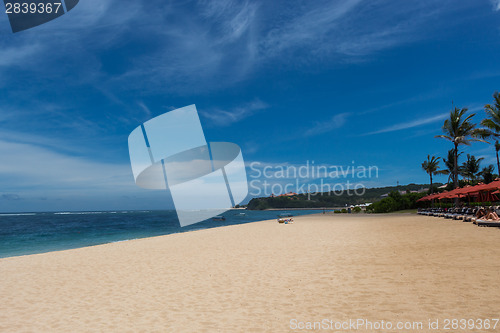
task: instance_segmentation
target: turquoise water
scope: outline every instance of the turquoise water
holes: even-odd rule
[[[296,216],[321,212],[312,210],[249,211],[245,210],[231,210],[221,214],[227,219],[223,221],[206,220],[193,225],[180,228],[175,211],[124,211],[102,212],[62,212],[30,213],[0,213],[0,257],[16,256],[76,248],[133,239],[149,237],[223,226],[240,224],[263,220],[276,218],[279,214],[289,212]]]

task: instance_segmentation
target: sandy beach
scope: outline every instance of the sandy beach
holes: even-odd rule
[[[50,253],[0,259],[0,332],[280,332],[299,331],[298,326],[309,322],[358,320],[401,322],[423,322],[423,329],[407,330],[391,329],[386,332],[412,331],[429,332],[442,332],[445,319],[483,319],[500,318],[500,230],[495,228],[480,228],[468,223],[407,214],[371,215],[317,215],[296,217],[293,225],[279,224],[274,220],[246,224]],[[428,320],[439,320],[439,331],[428,328]],[[452,331],[481,331],[453,329]]]

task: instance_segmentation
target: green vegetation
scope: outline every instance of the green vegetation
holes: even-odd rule
[[[479,174],[480,170],[480,162],[485,158],[481,158],[477,159],[474,155],[467,154],[467,161],[465,161],[462,165],[460,169],[460,173],[464,178],[468,179],[470,183],[475,183],[476,179]]]
[[[417,207],[417,200],[424,196],[424,193],[409,193],[402,195],[396,191],[392,191],[388,197],[376,202],[371,205],[367,207],[367,212],[380,213],[386,213],[403,210],[414,209]]]
[[[454,171],[455,167],[455,163],[454,154],[455,150],[454,149],[450,149],[447,154],[447,158],[442,158],[443,161],[447,169],[443,170],[442,169],[443,174],[449,175],[447,182],[449,185],[451,180],[451,184],[455,183]],[[458,153],[456,158],[459,158],[462,153]]]
[[[270,197],[253,198],[248,204],[248,209],[253,210],[261,210],[273,208],[320,208],[324,207],[327,208],[344,207],[347,205],[354,205],[369,202],[374,202],[380,200],[382,196],[387,194],[392,191],[396,191],[400,190],[406,192],[417,191],[430,186],[426,184],[410,184],[406,185],[402,185],[398,187],[394,186],[365,189],[364,195],[355,195],[352,190],[350,192],[344,191],[342,194],[330,192],[317,193],[309,198],[307,194],[300,194],[292,196]],[[443,185],[440,183],[436,183],[437,186]]]
[[[486,139],[495,139],[494,145],[496,156],[498,170],[500,174],[500,162],[499,158],[500,144],[498,140],[500,137],[500,94],[496,91],[493,95],[494,103],[485,105],[486,118],[481,121],[482,128],[476,128],[476,124],[471,121],[475,113],[467,115],[467,108],[455,108],[450,111],[449,118],[445,120],[442,129],[445,134],[434,136],[437,138],[443,138],[449,141],[453,144],[453,148],[448,151],[447,158],[442,158],[446,168],[443,170],[439,170],[439,162],[437,157],[428,155],[427,160],[422,163],[422,169],[430,175],[431,188],[430,193],[434,191],[432,184],[432,176],[438,174],[444,174],[449,175],[446,190],[449,191],[467,185],[476,185],[481,182],[486,183],[492,182],[498,175],[494,174],[495,166],[491,164],[481,169],[480,164],[484,157],[477,158],[473,155],[467,153],[467,160],[460,165],[458,159],[462,153],[458,151],[461,145],[471,145],[472,142],[482,142],[489,143]],[[395,204],[389,200],[379,210],[387,210],[389,206],[393,206]],[[455,206],[459,203],[459,198],[455,196]],[[463,179],[458,179],[460,175]]]
[[[437,157],[428,155],[427,160],[422,163],[422,168],[425,172],[429,174],[430,178],[430,191],[431,195],[433,192],[433,180],[432,176],[435,175],[440,174],[444,174],[447,172],[444,170],[439,170],[439,160]]]
[[[487,184],[493,181],[494,180],[496,175],[494,174],[493,173],[494,169],[494,165],[490,164],[488,167],[484,167],[480,173],[478,174],[483,177],[483,182]]]
[[[453,172],[454,188],[458,188],[458,149],[460,145],[469,145],[473,141],[485,141],[478,138],[480,136],[485,136],[486,132],[482,132],[474,127],[476,126],[471,120],[475,113],[466,116],[467,108],[460,109],[455,106],[454,110],[451,110],[449,119],[446,119],[443,125],[442,129],[445,134],[436,136],[436,138],[443,138],[453,143],[454,147],[453,151],[454,157],[454,167]]]
[[[500,145],[498,141],[498,137],[500,137],[500,95],[497,91],[493,95],[494,100],[494,104],[485,104],[485,111],[487,115],[487,118],[481,121],[481,125],[485,127],[482,131],[482,138],[493,138],[497,139],[495,143],[495,148],[497,163],[498,171],[500,175],[500,163],[498,153],[500,149]]]

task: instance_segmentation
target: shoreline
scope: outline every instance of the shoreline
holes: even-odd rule
[[[204,228],[174,232],[162,235],[143,237],[133,238],[121,240],[107,242],[99,244],[50,251],[44,252],[10,256],[4,257],[0,257],[0,262],[7,259],[24,257],[42,255],[84,249],[110,245],[114,244],[138,241],[158,238],[167,237],[173,235],[186,234],[208,230],[225,228],[230,227],[236,227],[249,224],[253,224],[267,222],[277,222],[276,218],[273,219],[263,220],[227,225]],[[401,212],[393,212],[389,213],[382,213],[374,214],[358,213],[346,214],[348,213],[331,215],[321,213],[293,216],[294,219],[301,217],[331,217],[340,218],[345,217],[349,218],[360,217],[375,217],[408,216],[420,216],[415,213]],[[279,210],[284,210],[282,209],[269,209],[270,211]],[[489,228],[493,230],[498,228]],[[307,209],[299,209],[303,211]]]
[[[58,250],[36,253],[21,255],[12,256],[6,257],[0,257],[0,261],[7,259],[32,256],[42,255],[56,253],[68,251],[72,251],[110,245],[114,244],[138,241],[158,238],[167,237],[173,235],[186,234],[221,228],[234,227],[249,224],[275,221],[276,219],[272,220],[264,220],[249,222],[244,223],[210,227],[211,228],[204,228],[174,232],[167,234],[154,236],[134,238],[115,241],[108,242],[100,244]],[[309,214],[312,216],[317,214]]]
[[[5,216],[0,219],[4,231],[0,248],[0,257],[10,257],[72,249],[133,239],[139,239],[176,233],[182,233],[194,230],[212,228],[227,225],[239,224],[276,218],[279,213],[284,211],[250,211],[235,209],[225,213],[226,218],[223,222],[210,219],[182,228],[178,223],[175,211],[141,212],[132,212],[128,211],[120,212],[63,213],[46,213],[15,216]],[[294,215],[317,213],[317,211],[307,210],[294,211]]]
[[[9,256],[4,257],[0,257],[0,261],[4,259],[21,257],[28,256],[59,252],[76,250],[117,243],[132,241],[154,238],[161,237],[165,237],[171,235],[188,233],[200,231],[205,230],[222,228],[227,227],[236,226],[255,223],[264,222],[276,221],[276,219],[262,220],[242,223],[240,224],[235,224],[219,226],[212,226],[214,227],[196,229],[192,230],[178,231],[162,235],[144,237],[140,237],[121,240],[107,242],[99,244],[92,245],[86,246],[80,246],[72,248],[42,252]],[[322,213],[318,213],[316,214],[307,214],[307,216],[322,216]],[[269,211],[280,211],[285,209],[269,209]],[[304,215],[292,216],[296,218]],[[309,210],[307,209],[295,209],[298,210]],[[334,216],[330,214],[329,216]],[[382,215],[381,213],[377,215]]]

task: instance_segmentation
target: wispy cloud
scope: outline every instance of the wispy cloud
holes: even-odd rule
[[[114,46],[117,41],[123,38],[124,32],[131,21],[143,16],[140,12],[142,6],[136,2],[130,1],[122,2],[118,0],[83,0],[70,12],[57,19],[17,34],[4,33],[0,42],[0,76],[3,80],[6,76],[5,72],[12,72],[12,67],[23,73],[33,73],[32,83],[36,86],[36,81],[48,77],[68,77],[67,65],[72,67],[72,75],[78,75],[79,80],[85,79],[97,82],[104,79],[98,76],[99,72],[99,61],[96,56],[99,51]],[[30,86],[23,85],[26,94]]]
[[[146,116],[146,117],[151,118],[152,113],[151,112],[151,111],[148,106],[145,105],[144,102],[139,102],[137,103],[144,112]]]
[[[495,11],[500,11],[500,0],[491,0],[492,3]]]
[[[25,62],[29,62],[29,59],[33,56],[40,50],[40,45],[37,43],[33,44],[21,45],[17,47],[13,46],[0,49],[0,66],[22,66]]]
[[[430,1],[425,1],[409,6],[400,2],[373,1],[366,5],[366,1],[356,0],[316,2],[308,6],[302,6],[299,11],[293,12],[288,16],[284,14],[280,22],[264,36],[259,46],[261,59],[277,56],[288,58],[293,57],[295,62],[299,61],[307,63],[327,60],[346,61],[354,61],[365,60],[367,55],[399,45],[413,42],[427,36],[425,31],[433,28],[436,24],[434,19],[447,8],[444,2],[438,3]],[[298,59],[298,54],[303,55]]]
[[[314,123],[309,129],[304,132],[304,136],[308,137],[325,133],[341,127],[344,125],[350,113],[341,113],[337,114],[330,119],[323,121],[319,121]]]
[[[262,110],[266,109],[270,106],[262,101],[257,99],[245,105],[233,108],[224,110],[220,109],[215,109],[211,110],[201,111],[202,115],[210,120],[214,125],[219,126],[227,126],[240,121]]]
[[[411,6],[397,2],[374,1],[367,7],[362,0],[314,1],[287,8],[265,2],[223,0],[194,2],[164,2],[155,0],[147,6],[140,2],[111,0],[88,0],[81,2],[69,14],[15,37],[10,36],[0,43],[0,69],[15,63],[22,64],[22,71],[38,73],[37,77],[58,77],[95,86],[108,91],[139,91],[153,94],[166,91],[179,93],[218,90],[246,79],[258,70],[279,60],[280,64],[293,66],[334,60],[359,59],[378,51],[416,40],[428,30],[434,16],[447,6],[448,2],[423,1]],[[110,51],[119,52],[123,66],[119,72],[109,72],[105,59]],[[136,44],[133,54],[121,53],[121,48],[126,43]],[[79,69],[68,74],[67,67]],[[153,13],[151,7],[158,8]]]
[[[154,14],[148,18],[148,24],[141,27],[140,34],[149,36],[146,40],[149,52],[137,56],[132,60],[125,73],[114,77],[109,83],[114,86],[118,85],[133,90],[137,89],[157,92],[166,90],[181,93],[196,90],[210,91],[229,86],[243,79],[254,66],[257,48],[256,24],[258,16],[258,4],[246,1],[204,1],[187,8],[186,3],[172,3],[167,10],[162,11],[162,15]]]
[[[72,111],[72,107],[64,103],[50,102],[31,101],[24,107],[9,106],[8,104],[0,104],[0,140],[2,139],[13,142],[38,144],[47,147],[58,149],[68,152],[74,152],[79,149],[88,151],[91,141],[96,142],[96,137],[106,134],[110,135],[111,122],[104,120],[100,123],[93,120],[87,115],[81,116]],[[82,142],[87,141],[87,143],[79,146],[74,145],[78,141]],[[102,143],[103,138],[97,139]]]
[[[111,43],[130,38],[134,40],[139,34],[148,36],[145,40],[148,52],[139,53],[132,59],[124,72],[110,77],[94,78],[110,86],[122,89],[147,91],[153,93],[168,91],[184,94],[188,92],[218,90],[246,79],[264,66],[279,61],[281,65],[299,66],[331,60],[342,61],[367,58],[366,56],[378,51],[414,41],[426,35],[423,30],[433,29],[428,23],[445,5],[427,1],[412,6],[380,1],[372,3],[368,10],[361,0],[321,1],[302,4],[295,9],[284,10],[278,6],[271,6],[266,2],[219,0],[215,1],[203,1],[196,4],[194,9],[187,10],[185,3],[171,3],[160,13],[147,13],[147,24],[141,24],[138,31],[134,32],[119,29],[110,37]],[[132,11],[138,17],[145,17],[144,8],[135,6]]]
[[[338,43],[336,49],[339,53],[350,56],[363,56],[370,53],[381,50],[386,49],[399,44],[410,41],[408,37],[403,36],[404,29],[400,27],[390,27],[385,30],[369,33],[359,36],[359,38],[347,39]]]
[[[449,116],[449,113],[445,113],[431,117],[426,117],[406,122],[396,124],[374,131],[363,134],[361,136],[373,135],[378,134],[391,132],[403,130],[412,128],[428,124],[443,120]]]
[[[17,189],[42,187],[48,190],[73,189],[77,188],[82,191],[98,192],[105,190],[112,192],[125,188],[134,189],[134,182],[129,164],[118,164],[104,163],[60,153],[50,149],[33,144],[17,143],[0,140],[0,155],[9,157],[3,159],[0,165],[0,174],[5,180],[2,185],[3,189],[13,188]]]
[[[261,46],[264,53],[268,53],[272,55],[280,53],[290,48],[295,48],[320,41],[324,36],[333,30],[337,22],[357,6],[362,0],[348,0],[346,1],[340,1],[323,3],[315,8],[309,8],[290,19],[286,22],[282,22],[275,28],[268,32]]]
[[[249,3],[248,1],[218,0],[214,0],[212,1],[206,1],[201,3],[202,6],[201,11],[204,17],[212,19],[220,25],[218,29],[221,36],[219,42],[226,42],[233,41],[239,38],[250,28],[255,17],[258,6],[256,3]]]

